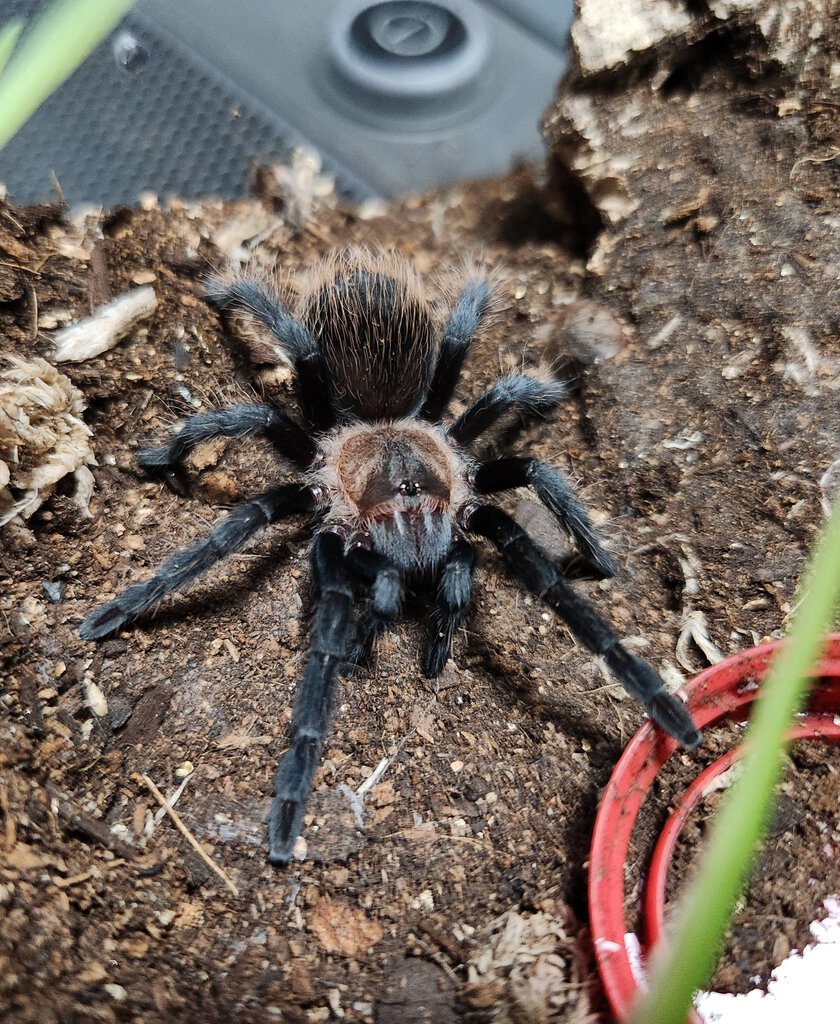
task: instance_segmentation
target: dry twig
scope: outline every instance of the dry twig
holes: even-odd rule
[[[147,774],[141,774],[140,778],[171,819],[181,833],[206,865],[220,877],[235,897],[239,895],[238,888],[222,868],[208,856],[201,846],[186,826],[181,818]]]

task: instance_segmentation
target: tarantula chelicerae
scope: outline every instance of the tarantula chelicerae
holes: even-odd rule
[[[627,690],[645,706],[652,720],[690,749],[701,738],[681,700],[667,692],[655,670],[624,648],[609,623],[565,581],[563,572],[510,516],[484,498],[488,494],[529,486],[572,539],[592,576],[604,579],[617,571],[584,509],[561,475],[538,459],[520,456],[477,462],[469,452],[474,441],[509,411],[538,415],[556,407],[566,393],[563,383],[522,373],[501,378],[452,422],[442,423],[472,339],[489,305],[490,287],[482,278],[467,280],[441,328],[415,272],[400,258],[355,250],[331,255],[300,289],[294,314],[267,283],[245,276],[212,282],[208,295],[224,310],[246,311],[269,330],[293,366],[301,423],[271,404],[240,405],[190,417],[168,443],[140,452],[137,460],[146,471],[171,471],[198,444],[212,437],[265,435],[281,457],[301,470],[299,481],[275,485],[237,507],[202,541],[166,560],[153,578],[132,584],[118,597],[91,613],[79,627],[82,638],[95,640],[112,633],[246,543],[263,528],[285,517],[310,516],[315,523],[311,565],[316,605],[309,650],[296,695],[287,749],[277,771],[269,828],[270,859],[288,863],[301,826],[328,725],[339,670],[366,661],[377,638],[399,614],[407,581],[436,580],[438,594],[422,668],[428,677],[440,675],[450,654],[453,637],[469,605],[476,556],[471,536],[485,536],[498,547],[511,575],[554,609],[584,645],[603,658]],[[362,614],[354,616],[355,599],[365,596]]]

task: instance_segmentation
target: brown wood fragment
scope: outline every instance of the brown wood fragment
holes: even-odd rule
[[[21,701],[28,710],[31,728],[39,734],[44,733],[44,722],[41,704],[37,692],[42,684],[35,672],[30,666],[22,666],[20,670],[20,685],[19,694]]]
[[[314,906],[308,925],[325,951],[351,957],[358,956],[382,940],[383,932],[379,924],[370,918],[361,910],[355,908],[344,902],[321,896]]]
[[[16,823],[11,808],[8,789],[5,785],[0,788],[0,810],[2,810],[4,821],[4,848],[7,852],[12,850],[17,843]]]
[[[57,806],[57,813],[59,818],[68,830],[75,832],[83,838],[103,846],[127,860],[133,860],[137,852],[130,846],[112,834],[107,825],[88,814],[72,806],[68,800],[56,794],[51,794]]]
[[[102,239],[98,239],[94,245],[90,255],[90,273],[87,281],[89,309],[91,314],[110,301],[113,296],[107,264],[105,257]]]
[[[465,962],[465,957],[459,945],[452,939],[439,931],[431,925],[424,921],[417,923],[417,930],[430,939],[445,952],[452,962],[456,964],[461,964]]]
[[[30,249],[23,245],[0,226],[0,250],[16,260],[26,264],[31,260],[33,254]]]

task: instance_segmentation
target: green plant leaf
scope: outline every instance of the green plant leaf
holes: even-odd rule
[[[840,593],[840,498],[812,554],[788,640],[775,659],[757,700],[744,739],[743,768],[712,824],[711,837],[700,858],[698,872],[675,911],[667,938],[652,954],[649,973],[649,990],[637,1000],[629,1024],[685,1024],[695,991],[706,985],[711,978],[727,926],[744,885],[756,850],[767,828],[787,744],[785,734],[807,693],[810,670],[820,654],[826,633],[830,630]]]
[[[6,66],[13,52],[24,26],[23,20],[19,19],[15,19],[5,24],[0,31],[0,75]]]
[[[134,0],[56,0],[31,26],[18,47],[11,53],[20,31],[20,22],[15,37],[9,46],[10,26],[6,25],[0,37],[0,66],[2,66],[3,47],[7,47],[5,67],[0,75],[0,148],[4,147],[34,112],[83,62],[96,47],[119,23],[133,4]]]

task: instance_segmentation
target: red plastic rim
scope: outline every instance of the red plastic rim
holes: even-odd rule
[[[595,825],[590,853],[589,906],[596,961],[609,1003],[618,1020],[626,1019],[643,973],[637,950],[646,951],[662,934],[666,873],[679,833],[693,807],[701,800],[710,782],[738,760],[742,748],[735,747],[696,777],[675,806],[655,847],[643,903],[645,941],[634,935],[625,917],[625,862],[637,816],[657,775],[677,748],[677,742],[647,722],[630,742],[615,769],[603,795]],[[737,653],[701,673],[685,686],[686,703],[700,729],[727,718],[738,722],[746,719],[780,641]],[[840,740],[840,725],[834,719],[840,711],[840,633],[828,638],[822,660],[813,671],[814,682],[805,714],[799,716],[791,735],[797,739]]]

